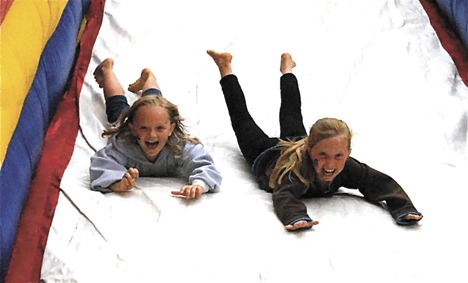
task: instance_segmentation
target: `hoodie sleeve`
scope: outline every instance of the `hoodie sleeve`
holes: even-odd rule
[[[104,193],[112,192],[113,191],[108,187],[115,182],[120,181],[127,170],[125,166],[123,166],[124,162],[124,157],[120,155],[113,149],[112,144],[110,144],[95,153],[91,158],[91,162],[89,170],[90,176],[91,185],[91,189],[97,191]]]
[[[215,192],[219,191],[221,184],[222,180],[222,176],[215,166],[213,159],[209,153],[205,149],[202,144],[198,144],[188,143],[184,146],[184,150],[182,160],[182,175],[187,179],[190,184],[196,184],[202,182],[206,184],[205,188],[205,192]]]

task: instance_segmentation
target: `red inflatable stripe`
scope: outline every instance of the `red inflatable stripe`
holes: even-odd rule
[[[8,11],[11,6],[13,2],[13,0],[0,0],[0,26],[3,21],[8,12]]]
[[[442,12],[436,3],[432,0],[420,0],[422,5],[429,17],[431,24],[436,32],[442,45],[452,58],[463,81],[466,86],[468,86],[468,50],[464,46],[460,38],[454,31],[454,30],[446,16]]]

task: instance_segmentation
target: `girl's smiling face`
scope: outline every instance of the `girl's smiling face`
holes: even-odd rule
[[[309,148],[309,155],[313,162],[316,175],[319,181],[324,184],[329,184],[344,168],[346,161],[352,151],[349,147],[348,138],[344,135],[338,135],[338,136],[327,138],[318,142],[311,148]]]
[[[139,108],[135,114],[132,123],[129,123],[129,127],[132,133],[137,139],[138,143],[146,157],[149,161],[154,162],[159,154],[166,144],[175,127],[175,123],[171,123],[169,113],[164,107],[157,105],[146,105]]]

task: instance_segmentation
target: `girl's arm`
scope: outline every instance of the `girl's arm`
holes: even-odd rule
[[[91,162],[89,170],[90,175],[91,187],[92,190],[99,191],[103,193],[108,193],[113,191],[110,187],[116,183],[121,181],[125,176],[127,172],[127,168],[123,165],[122,166],[123,162],[119,162],[115,156],[108,151],[112,152],[112,148],[108,146],[96,152],[94,156],[91,157]],[[129,172],[130,176],[133,175]]]
[[[211,156],[201,144],[195,144],[189,143],[185,145],[182,160],[182,175],[187,179],[189,184],[186,186],[198,186],[197,191],[203,190],[203,193],[210,192],[214,192],[218,191],[222,181],[222,177],[220,173],[217,169]]]

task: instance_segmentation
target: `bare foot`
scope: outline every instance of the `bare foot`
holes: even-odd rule
[[[139,77],[134,83],[133,83],[129,85],[128,90],[134,93],[136,93],[141,90],[145,90],[151,88],[155,88],[159,89],[156,78],[150,69],[146,68],[141,71],[140,79]]]
[[[319,224],[319,222],[317,221],[306,221],[302,220],[290,225],[286,225],[285,228],[289,231],[293,231],[305,229],[311,228],[313,226]]]
[[[113,59],[109,58],[107,58],[98,65],[93,73],[95,80],[98,84],[100,88],[104,88],[104,82],[106,77],[113,73],[113,67],[114,63]]]
[[[283,53],[281,56],[280,72],[283,74],[287,73],[291,73],[293,68],[296,67],[296,64],[292,57],[289,53]]]
[[[213,50],[207,50],[208,55],[210,55],[219,69],[221,77],[223,77],[227,75],[232,74],[232,70],[231,66],[232,56],[230,53],[224,52],[217,52]]]

